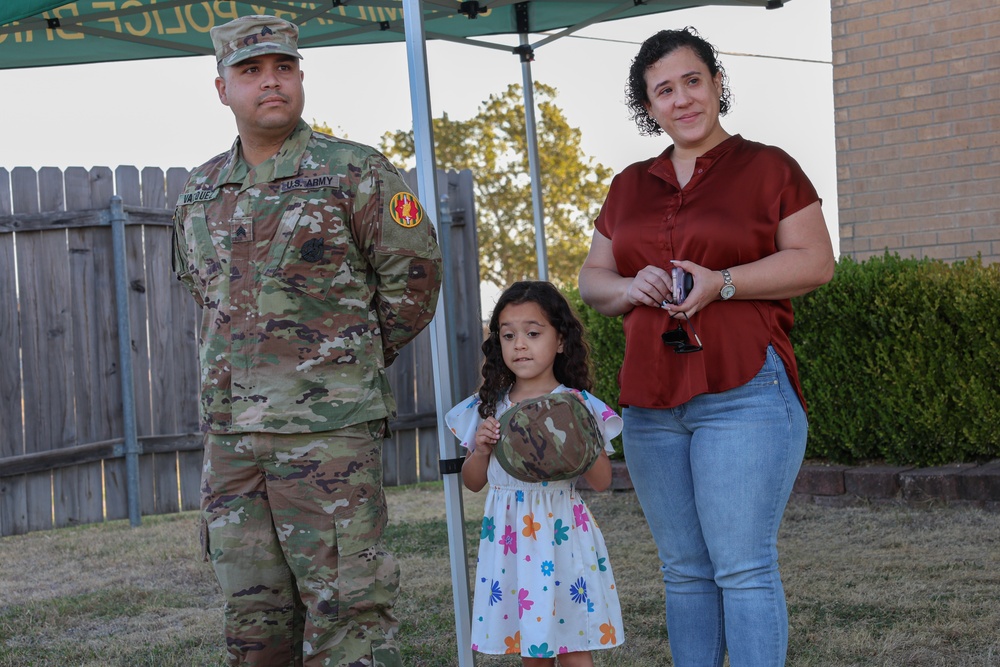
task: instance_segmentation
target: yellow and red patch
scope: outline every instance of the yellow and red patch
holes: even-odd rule
[[[393,220],[398,224],[406,228],[416,227],[422,221],[423,215],[423,210],[419,202],[413,194],[404,192],[400,192],[393,196],[390,203],[390,214]]]

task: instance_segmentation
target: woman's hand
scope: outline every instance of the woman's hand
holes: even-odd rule
[[[673,284],[668,270],[655,266],[649,265],[640,270],[627,286],[626,298],[632,306],[642,305],[660,308],[672,301]]]
[[[675,317],[680,313],[685,313],[690,317],[700,310],[704,309],[710,303],[720,298],[719,294],[724,282],[721,272],[711,270],[690,261],[672,260],[672,265],[681,268],[692,275],[693,285],[682,304],[674,304],[671,298],[662,307],[670,313],[671,317]]]
[[[672,299],[672,284],[669,273],[669,267],[646,266],[633,277],[624,277],[619,273],[613,254],[611,241],[595,229],[590,250],[579,275],[579,286],[581,298],[589,305],[602,314],[609,316],[623,315],[638,306],[662,307],[663,303]]]
[[[729,270],[736,289],[733,299],[776,300],[792,298],[807,293],[829,281],[833,275],[835,264],[831,241],[819,202],[814,203],[780,221],[775,238],[777,252],[747,264],[725,267]],[[689,261],[672,261],[673,265],[682,268],[692,274],[694,285],[683,305],[667,305],[666,309],[674,316],[682,312],[690,316],[702,309],[712,302],[721,299],[719,292],[725,283],[720,270],[710,270]]]

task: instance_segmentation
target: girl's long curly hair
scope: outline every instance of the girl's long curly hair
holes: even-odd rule
[[[593,382],[589,359],[590,348],[585,338],[583,326],[566,299],[551,283],[544,281],[521,281],[513,284],[502,293],[495,306],[489,324],[488,336],[481,346],[485,357],[482,370],[483,382],[479,392],[481,402],[478,409],[481,417],[495,416],[497,405],[513,385],[516,378],[504,363],[499,333],[499,321],[501,313],[509,305],[518,305],[530,302],[538,304],[551,324],[562,339],[563,351],[556,355],[554,362],[554,375],[560,383],[570,388],[591,391]]]
[[[650,102],[648,97],[645,76],[647,69],[665,56],[682,47],[690,48],[707,67],[712,77],[721,72],[720,116],[725,116],[731,108],[733,101],[729,86],[728,77],[718,57],[718,53],[715,47],[700,36],[694,28],[688,27],[680,30],[661,30],[644,41],[631,64],[625,89],[626,103],[631,113],[630,119],[635,122],[641,135],[652,136],[661,134],[662,130],[657,123],[649,114],[646,107]]]

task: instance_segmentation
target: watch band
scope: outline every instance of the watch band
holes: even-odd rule
[[[727,300],[733,297],[736,292],[736,288],[733,282],[732,278],[728,269],[724,269],[720,271],[724,280],[724,284],[720,291],[720,296],[722,300]]]

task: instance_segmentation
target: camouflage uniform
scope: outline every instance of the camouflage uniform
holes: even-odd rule
[[[238,139],[231,149],[193,171],[175,209],[174,269],[202,307],[200,339],[202,425],[207,432],[202,502],[205,546],[224,592],[228,656],[231,665],[402,665],[392,639],[398,624],[391,611],[398,591],[399,565],[380,545],[387,514],[382,486],[381,446],[395,405],[384,370],[403,346],[428,324],[433,314],[441,281],[441,259],[432,225],[394,167],[374,149],[315,133],[302,120],[275,156],[252,169],[242,158]]]

